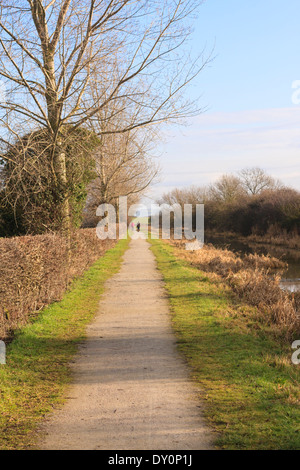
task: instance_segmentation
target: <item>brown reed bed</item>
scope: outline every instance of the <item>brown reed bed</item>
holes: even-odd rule
[[[240,256],[227,249],[218,249],[210,245],[206,245],[199,251],[185,251],[185,240],[170,240],[169,243],[175,247],[176,255],[205,272],[210,273],[222,279],[240,299],[257,308],[258,319],[273,329],[278,334],[290,339],[298,338],[300,334],[300,295],[287,292],[280,287],[281,273],[286,267],[286,263],[271,256],[250,255]]]

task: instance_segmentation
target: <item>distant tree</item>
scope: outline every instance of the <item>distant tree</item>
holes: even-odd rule
[[[194,186],[181,189],[174,189],[162,197],[160,202],[164,202],[171,205],[177,203],[181,205],[188,203],[205,203],[205,225],[207,229],[219,232],[232,232],[247,236],[253,233],[260,235],[270,234],[291,233],[300,234],[300,192],[291,188],[285,187],[279,182],[267,176],[262,172],[255,169],[245,171],[252,191],[246,189],[239,178],[233,175],[224,175],[207,188]],[[262,189],[265,183],[272,187]]]
[[[159,167],[155,161],[147,153],[148,148],[147,135],[146,135],[136,130],[121,134],[111,134],[103,135],[101,139],[101,144],[94,153],[96,178],[89,184],[87,202],[84,212],[84,225],[93,226],[100,220],[96,218],[96,211],[98,206],[102,204],[113,204],[118,211],[118,198],[121,196],[127,196],[129,204],[137,203],[139,199],[145,192],[158,175]]]
[[[274,188],[280,184],[274,180],[275,179],[269,175],[262,169],[258,167],[254,167],[252,168],[246,168],[241,170],[238,174],[240,180],[243,187],[248,194],[252,195],[256,195],[260,193],[264,190]]]
[[[233,175],[222,175],[214,184],[210,185],[209,190],[209,195],[211,200],[222,203],[226,204],[235,202],[238,198],[245,195],[244,189],[239,178]]]
[[[160,204],[166,204],[170,205],[179,204],[183,208],[185,204],[190,204],[194,205],[199,204],[203,204],[208,198],[208,193],[207,188],[193,185],[193,186],[187,188],[179,189],[176,188],[169,192],[164,194],[157,202]]]
[[[84,225],[94,226],[100,220],[96,216],[97,207],[102,204],[113,204],[118,210],[118,197],[126,196],[130,204],[136,203],[140,197],[157,177],[159,171],[159,167],[153,155],[154,145],[157,139],[158,133],[157,125],[148,126],[124,131],[124,122],[128,122],[139,113],[139,107],[137,103],[134,111],[132,103],[125,97],[116,102],[112,101],[110,105],[98,111],[89,123],[89,128],[94,134],[99,136],[99,144],[95,150],[94,155],[96,177],[89,185],[87,202],[84,212]],[[91,91],[96,103],[101,93],[101,87],[91,85]]]
[[[278,226],[282,229],[285,229],[289,232],[293,231],[300,233],[300,193],[292,188],[284,187],[263,191],[260,196],[260,203],[263,208],[268,207],[270,209],[268,214],[266,210],[264,215],[261,216],[261,220],[266,219],[268,222],[268,228],[272,225]]]

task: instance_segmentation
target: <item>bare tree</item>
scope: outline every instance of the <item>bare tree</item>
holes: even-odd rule
[[[206,187],[193,186],[181,189],[176,188],[169,192],[163,195],[158,202],[160,204],[166,204],[170,205],[179,204],[183,208],[185,204],[190,204],[194,205],[199,204],[203,204],[207,201],[208,195],[208,191]]]
[[[9,147],[19,141],[21,136],[42,129],[46,131],[56,192],[59,199],[63,231],[70,233],[70,206],[69,202],[66,148],[75,130],[89,125],[100,111],[126,97],[127,118],[122,126],[112,127],[104,132],[111,133],[125,132],[157,122],[170,121],[200,112],[193,104],[180,99],[182,90],[202,69],[208,61],[193,61],[182,48],[190,32],[187,20],[201,2],[193,0],[110,0],[2,0],[0,7],[0,76],[5,81],[7,92],[7,102],[0,104],[0,122],[3,130],[2,143],[2,157],[7,156]],[[101,91],[95,101],[90,85],[91,77],[97,77],[96,83],[101,85]]]
[[[241,170],[238,174],[242,185],[246,192],[251,195],[255,195],[261,193],[263,190],[275,188],[276,184],[274,178],[267,174],[265,171],[258,167],[251,168],[246,168]]]
[[[89,122],[89,128],[93,134],[100,136],[100,143],[94,153],[95,167],[97,178],[89,185],[88,207],[94,209],[104,203],[111,203],[116,204],[119,196],[127,196],[135,200],[145,191],[158,175],[159,167],[152,156],[153,148],[158,136],[158,125],[136,127],[130,130],[124,131],[124,123],[136,122],[136,117],[141,114],[140,103],[133,104],[127,96],[117,101],[112,101],[103,109],[99,110]],[[91,82],[90,89],[94,102],[98,102],[102,92],[101,84],[97,84],[97,74]]]
[[[233,175],[222,175],[215,183],[210,185],[209,190],[209,198],[214,201],[222,203],[230,203],[236,201],[240,197],[245,194],[245,192],[242,186],[240,179]]]
[[[87,205],[85,209],[85,215],[91,222],[95,223],[96,208],[100,205],[106,203],[115,205],[118,211],[118,200],[119,196],[127,196],[131,204],[136,203],[141,196],[147,189],[157,176],[159,171],[159,166],[149,154],[149,133],[141,132],[135,130],[120,134],[107,134],[102,136],[101,140],[101,144],[97,149],[94,155],[96,163],[96,170],[97,178],[92,181],[88,188],[88,194]]]

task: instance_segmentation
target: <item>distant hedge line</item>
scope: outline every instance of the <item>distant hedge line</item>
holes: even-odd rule
[[[255,196],[249,197],[242,197],[232,202],[222,204],[212,201],[207,201],[205,206],[206,216],[206,228],[212,230],[217,230],[221,232],[234,232],[244,236],[248,236],[253,234],[262,236],[269,235],[279,235],[296,237],[300,235],[300,193],[292,189],[285,188],[274,190],[267,190]]]
[[[30,316],[35,315],[44,307],[52,302],[60,300],[72,280],[80,275],[109,249],[113,247],[116,242],[111,240],[102,241],[97,238],[95,229],[82,229],[73,234],[72,243],[72,254],[70,264],[68,266],[66,240],[58,234],[52,234],[33,236],[28,236],[6,239],[0,239],[0,340],[6,340],[10,338],[14,330],[26,324]]]

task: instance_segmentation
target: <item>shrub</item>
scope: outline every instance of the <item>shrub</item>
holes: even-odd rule
[[[40,234],[61,230],[64,203],[67,197],[70,208],[70,220],[74,229],[80,227],[82,220],[82,212],[85,205],[87,194],[87,186],[95,177],[95,164],[93,152],[100,142],[97,136],[85,129],[74,129],[68,125],[61,134],[53,140],[53,135],[42,129],[25,135],[8,148],[6,153],[2,154],[0,164],[0,215],[5,223],[2,227],[0,221],[0,236],[9,236],[31,234]],[[54,154],[58,152],[66,158],[65,166],[66,182],[61,183],[58,177],[57,162],[54,161]],[[61,161],[60,165],[65,165]]]
[[[97,238],[95,230],[84,229],[73,233],[72,252],[70,264],[68,266],[66,240],[61,236],[57,234],[18,237],[9,239],[0,239],[0,339],[7,339],[14,330],[24,325],[31,315],[35,315],[44,307],[52,302],[60,300],[72,280],[81,274],[110,248],[114,246],[115,242],[110,240],[101,241]]]

